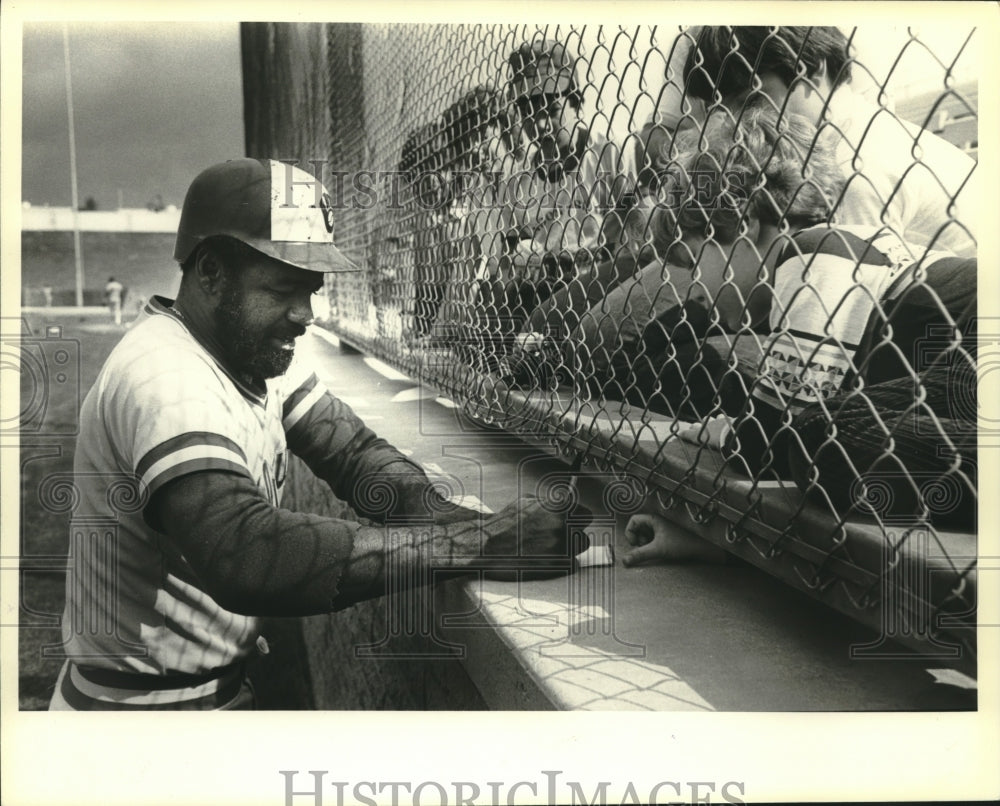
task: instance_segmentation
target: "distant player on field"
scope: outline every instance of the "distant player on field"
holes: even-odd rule
[[[104,290],[105,301],[108,306],[115,324],[119,326],[122,322],[122,306],[125,289],[124,285],[113,277],[109,278]]]

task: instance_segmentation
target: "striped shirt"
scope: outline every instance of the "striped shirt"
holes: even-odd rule
[[[339,459],[340,452],[358,444],[372,445],[361,462],[344,464],[347,476],[365,466],[380,467],[401,456],[370,433],[348,408],[331,396],[313,373],[294,364],[284,376],[267,381],[267,388],[251,389],[227,371],[208,346],[197,340],[165,299],[153,297],[139,320],[112,352],[83,403],[74,462],[76,504],[72,518],[63,631],[67,656],[91,667],[162,675],[167,672],[202,674],[238,663],[251,653],[258,638],[258,618],[228,612],[211,598],[175,544],[145,522],[142,509],[156,491],[178,476],[205,470],[238,473],[252,481],[272,506],[280,506],[290,444],[299,453]]]
[[[857,371],[854,357],[875,313],[881,312],[881,302],[897,297],[912,280],[918,267],[927,267],[950,253],[927,252],[909,247],[892,232],[871,227],[823,226],[800,231],[780,254],[774,273],[774,293],[770,316],[771,335],[768,339],[760,375],[752,391],[755,401],[775,410],[797,414],[805,407],[840,391],[847,379]]]

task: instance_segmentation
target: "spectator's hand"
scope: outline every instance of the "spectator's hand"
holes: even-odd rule
[[[692,532],[656,514],[644,513],[633,515],[626,526],[625,535],[628,543],[635,547],[623,555],[622,560],[625,568],[656,560],[667,562],[690,561],[701,561],[721,564],[725,562],[725,552]]]
[[[510,359],[503,360],[500,373],[502,379],[518,388],[534,388],[553,391],[563,381],[568,374],[559,346],[549,337],[539,333],[530,332],[516,335]]]
[[[575,556],[589,548],[589,539],[583,529],[591,522],[591,512],[579,506],[572,513],[572,523],[567,522],[567,513],[546,508],[537,498],[527,496],[519,499],[485,521],[483,531],[486,538],[483,547],[483,557],[475,562],[477,566],[485,569],[486,578],[507,581],[548,579],[572,573],[578,566]]]
[[[509,229],[504,235],[504,239],[508,249],[512,251],[516,249],[520,241],[526,240],[530,241],[533,237],[533,232],[531,228],[525,225]]]
[[[522,240],[518,244],[511,257],[515,275],[523,275],[534,276],[542,266],[543,259],[543,255],[536,250],[534,242],[529,240]]]
[[[536,332],[523,332],[515,336],[514,354],[531,354],[539,352],[542,350],[545,338],[544,334]]]
[[[685,424],[678,432],[677,436],[684,441],[722,451],[728,436],[732,430],[732,419],[726,415],[720,414],[706,420],[693,423]]]

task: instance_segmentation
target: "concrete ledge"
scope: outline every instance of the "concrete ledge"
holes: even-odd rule
[[[703,525],[706,538],[776,577],[877,631],[890,622],[896,625],[894,639],[918,653],[930,650],[974,675],[976,667],[975,624],[977,538],[974,534],[936,530],[917,531],[892,524],[882,525],[872,518],[845,519],[808,501],[792,482],[752,480],[725,466],[719,453],[676,439],[673,418],[616,401],[579,400],[570,390],[518,389],[459,363],[448,348],[405,351],[401,356],[379,349],[374,354],[455,398],[464,414],[565,456],[578,457],[590,465],[630,475],[660,493],[668,508],[684,506]],[[363,346],[362,339],[352,333],[351,342]]]
[[[794,483],[786,481],[755,481],[727,467],[718,452],[691,444],[673,436],[673,418],[611,401],[580,401],[569,391],[513,390],[491,376],[480,374],[476,382],[466,387],[480,392],[487,405],[472,400],[466,409],[476,416],[485,408],[487,419],[502,426],[509,424],[519,433],[556,441],[597,465],[608,464],[667,494],[672,506],[684,506],[703,527],[704,537],[787,583],[877,630],[890,621],[898,625],[893,638],[918,653],[930,650],[975,675],[976,666],[975,611],[977,535],[879,522],[874,518],[844,518],[805,499]]]

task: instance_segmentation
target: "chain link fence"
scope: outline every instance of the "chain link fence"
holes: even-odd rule
[[[389,25],[250,23],[242,26],[247,145],[250,156],[289,159],[320,175],[334,199],[337,244],[362,270],[328,277],[325,322],[345,341],[450,395],[473,420],[497,425],[644,486],[667,519],[699,529],[707,539],[874,628],[879,636],[857,656],[884,657],[917,653],[975,667],[977,351],[997,338],[977,317],[975,215],[978,137],[974,31],[931,32],[789,27],[620,28],[611,26]]]

